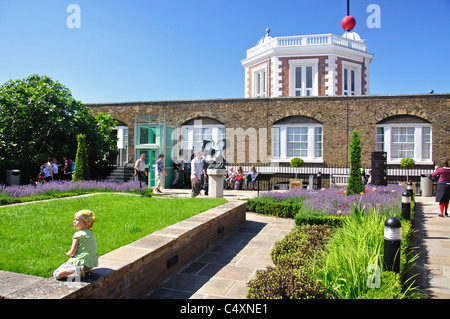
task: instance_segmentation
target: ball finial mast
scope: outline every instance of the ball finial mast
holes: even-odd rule
[[[352,30],[355,26],[356,24],[356,20],[351,16],[350,15],[350,0],[347,0],[347,16],[342,19],[341,24],[342,28],[346,31],[348,32]]]

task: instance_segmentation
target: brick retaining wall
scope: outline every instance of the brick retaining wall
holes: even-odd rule
[[[91,276],[97,279],[92,282],[72,282],[57,281],[52,278],[42,278],[5,272],[0,272],[0,280],[3,284],[0,288],[0,297],[16,299],[32,299],[65,298],[69,299],[82,298],[140,298],[186,266],[204,252],[211,248],[226,236],[235,230],[245,222],[246,206],[247,201],[231,201],[153,233],[134,242],[103,255],[99,259],[99,267],[94,269]]]

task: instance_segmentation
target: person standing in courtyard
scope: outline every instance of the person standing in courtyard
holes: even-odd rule
[[[146,184],[145,183],[145,179],[147,175],[147,171],[145,169],[145,154],[141,154],[139,159],[135,162],[134,169],[134,176],[137,176],[139,181],[140,181],[140,187],[142,187],[142,183]]]
[[[61,158],[63,158],[64,164],[62,171],[62,179],[67,180],[71,180],[72,178],[72,166],[74,162],[69,158],[65,155]]]
[[[439,216],[440,217],[448,216],[448,210],[450,194],[450,168],[448,164],[448,159],[444,158],[440,162],[436,167],[435,171],[432,175],[433,178],[439,176],[436,193],[436,202],[439,202],[440,213]]]
[[[52,164],[53,160],[51,157],[49,157],[47,162],[41,166],[41,171],[42,169],[44,173],[43,177],[46,182],[52,181],[53,179],[53,168]]]
[[[200,190],[202,175],[203,170],[202,169],[202,155],[201,151],[197,151],[194,158],[191,162],[191,184],[192,186],[191,197],[195,197],[199,195],[200,194]]]
[[[165,155],[161,154],[158,156],[158,160],[156,163],[156,167],[157,181],[155,191],[158,193],[162,193],[162,191],[160,189],[162,182],[163,177],[162,175],[163,173],[166,177],[167,175],[164,164],[164,156]]]

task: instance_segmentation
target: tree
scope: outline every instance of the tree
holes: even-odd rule
[[[83,134],[79,134],[77,137],[78,144],[78,148],[76,156],[74,174],[73,172],[73,177],[72,181],[76,181],[87,180],[90,178],[90,171],[88,162],[88,158],[86,146],[86,136]]]
[[[411,158],[405,157],[407,158],[402,158],[400,164],[402,167],[406,168],[407,174],[406,182],[408,183],[409,181],[409,168],[413,168],[415,165],[415,161]]]
[[[348,180],[347,195],[356,194],[363,192],[365,188],[362,180],[361,169],[361,153],[360,138],[360,134],[357,130],[352,131],[350,150],[350,175]]]
[[[111,133],[112,129],[116,124],[112,117],[104,113],[93,117],[89,108],[73,98],[69,90],[57,81],[56,82],[46,76],[32,75],[22,80],[9,81],[0,86],[0,160],[13,160],[17,163],[29,163],[40,154],[45,154],[60,159],[65,154],[73,156],[77,149],[77,134],[85,133],[89,159],[93,163],[103,158],[108,152],[116,149],[116,139]]]
[[[296,157],[294,158],[292,158],[290,162],[290,166],[293,167],[299,168],[304,166],[304,160],[300,158]],[[297,171],[295,174],[295,178],[297,179]]]

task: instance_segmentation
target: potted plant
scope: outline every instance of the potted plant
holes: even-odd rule
[[[297,171],[295,174],[295,179],[290,179],[290,185],[289,189],[291,190],[295,188],[302,188],[303,186],[303,180],[301,179],[297,179]],[[291,167],[299,168],[304,166],[304,161],[300,158],[296,157],[296,158],[291,159],[290,164]]]
[[[402,158],[400,162],[400,165],[405,168],[406,168],[406,172],[407,176],[406,183],[410,182],[409,181],[409,168],[410,168],[414,167],[415,163],[415,161],[411,158]]]

